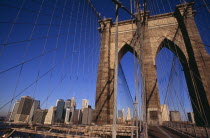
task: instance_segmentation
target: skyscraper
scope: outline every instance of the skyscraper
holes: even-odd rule
[[[60,122],[60,124],[63,120],[62,116],[63,118],[64,107],[64,100],[60,99],[58,99],[56,103],[57,108],[56,113],[55,121],[58,122]]]
[[[76,102],[74,97],[72,97],[71,103],[71,107],[72,109],[76,109]]]
[[[188,119],[191,123],[195,123],[194,114],[193,112],[189,112],[187,113]]]
[[[88,108],[88,100],[86,99],[82,99],[82,110],[83,112],[84,108]]]
[[[40,109],[40,101],[38,100],[34,100],[33,104],[31,108],[29,118],[29,122],[32,123],[34,115],[35,115],[37,109]]]
[[[168,106],[166,104],[162,104],[161,107],[161,117],[162,121],[170,121],[169,114]]]
[[[56,107],[56,106],[51,106],[47,113],[47,114],[45,118],[44,124],[54,124],[55,117]]]
[[[82,119],[82,111],[77,109],[75,109],[71,118],[71,122],[74,124],[78,124],[81,123]]]
[[[181,121],[181,116],[179,111],[170,111],[170,121]]]
[[[15,114],[14,122],[24,122],[28,121],[31,108],[33,104],[34,99],[28,96],[22,96],[20,102],[17,112],[16,116]]]
[[[130,108],[128,106],[127,113],[126,120],[131,120]]]
[[[66,109],[65,120],[65,124],[69,124],[72,116],[72,114],[71,110],[68,106]]]
[[[45,118],[48,111],[47,109],[43,110],[41,109],[37,109],[34,115],[33,119],[32,123],[33,121],[33,124],[38,124],[36,123],[40,124],[44,124]]]
[[[20,103],[20,100],[17,100],[14,104],[13,109],[10,115],[9,121],[14,121],[15,116],[17,113],[18,108]]]
[[[125,120],[124,108],[123,110],[122,108],[122,122],[126,121]]]
[[[72,107],[71,106],[71,100],[69,99],[68,98],[65,102],[64,110],[65,109]]]
[[[82,124],[88,125],[92,123],[93,115],[93,109],[90,107],[86,108],[83,109],[82,120]]]

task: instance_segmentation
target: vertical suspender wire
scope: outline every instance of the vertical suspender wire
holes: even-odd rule
[[[18,75],[18,79],[17,77],[15,88],[13,94],[13,98],[12,98],[8,112],[9,112],[13,101],[15,96],[15,94],[17,90],[17,88],[19,84],[20,79],[22,72],[22,71],[24,64],[21,64],[20,70]],[[30,45],[30,41],[29,41],[26,47],[25,48],[24,56],[23,58],[23,62],[25,61],[27,50]],[[42,3],[39,8],[39,11],[36,17],[35,23],[37,23],[39,16],[39,12],[41,11],[43,3],[44,0],[42,2]],[[31,40],[34,32],[34,29],[36,25],[34,25],[31,33],[29,39],[30,40]],[[8,37],[6,41],[8,41],[9,38],[13,29],[14,25],[15,24],[13,24],[9,34],[8,33]],[[20,9],[15,20],[16,23],[16,19],[17,20],[21,10]],[[24,0],[21,7],[21,9],[22,9],[25,2]]]
[[[89,51],[87,59],[88,63],[88,68],[87,71],[89,75],[91,68],[90,70],[91,66],[91,63],[90,58],[91,60],[90,56],[91,58],[91,50],[90,51],[91,48],[92,41],[91,40],[92,26],[92,20],[90,17],[90,25],[89,23],[90,28],[89,32],[89,36],[88,39],[89,37],[88,42],[88,48],[89,46],[88,50],[89,48],[90,52]],[[92,10],[90,10],[90,15],[91,17]],[[89,81],[90,83],[90,80]],[[88,84],[88,86],[89,86],[89,85]]]
[[[26,1],[27,0],[23,0],[21,6],[18,11],[14,20],[13,21],[13,22],[8,34],[3,46],[0,52],[0,56],[2,56],[3,50],[4,52],[5,47],[7,44],[11,34],[13,30],[14,26],[16,23],[23,8]]]
[[[131,138],[133,138],[134,132],[135,119],[134,114],[135,116],[135,112],[136,108],[135,110],[136,106],[135,108],[136,96],[136,70],[135,66],[136,68],[135,63],[135,43],[133,46],[134,63],[134,76],[135,90],[135,95],[134,104],[133,102],[134,107],[132,121],[132,127]],[[132,35],[134,38],[133,31],[133,20],[131,20],[132,24]],[[130,4],[131,8],[131,14],[132,12],[132,0],[130,0],[131,6]]]
[[[95,29],[95,24],[96,22],[94,20],[94,15],[92,21],[93,21],[92,26],[94,28],[90,29],[92,30],[91,34],[92,36],[91,41],[92,39],[91,43],[92,41],[91,48],[92,48],[91,51],[90,61],[92,64],[91,65],[91,69],[90,74],[92,72],[93,74],[93,69],[94,61],[93,63],[94,57],[93,59],[94,55],[94,44],[95,40],[94,31],[96,28]],[[93,81],[94,80],[90,81],[93,82]],[[93,79],[93,78],[92,77],[92,79]],[[91,85],[90,84],[90,86],[91,86]]]
[[[113,114],[113,125],[112,138],[116,138],[116,123],[117,119],[116,121],[117,117],[117,93],[118,87],[117,89],[118,85],[117,87],[118,81],[118,15],[119,7],[117,3],[116,6],[116,13],[115,18],[116,16],[115,23],[116,21],[115,29],[116,27],[115,38],[115,64],[114,68],[115,66],[114,82],[114,103],[113,107],[114,105],[113,111],[114,109]]]
[[[81,21],[82,19],[80,27],[80,36],[79,47],[78,45],[79,49],[78,58],[77,71],[77,78],[79,74],[80,69],[79,71],[80,61],[80,55],[81,49],[80,51],[82,43],[81,41],[82,41],[81,37],[82,39],[82,32],[83,24],[83,20],[85,8],[86,3],[85,5],[86,1],[84,1],[83,9],[82,14]],[[87,7],[88,9],[88,6]]]
[[[73,62],[74,54],[75,50],[74,52],[75,48],[76,38],[77,27],[77,24],[75,24],[74,37],[73,44],[72,53],[71,64],[71,68],[70,66],[71,70],[71,75],[73,75],[73,71],[72,73],[73,69]],[[77,10],[76,23],[78,22],[79,11],[80,7],[80,2],[82,1],[79,0],[79,2]]]
[[[87,54],[87,64],[88,62],[87,67],[87,71],[89,75],[91,72],[91,57],[92,53],[91,55],[92,49],[91,49],[92,45],[92,41],[94,41],[90,38],[92,38],[93,22],[91,18],[90,18],[92,14],[93,12],[92,8],[91,10],[90,8],[90,16],[89,14],[90,17],[89,16],[90,21],[89,19],[90,23],[89,21],[90,30],[88,30],[88,36],[89,36],[87,40],[89,41],[87,43],[89,48],[88,49],[90,50]],[[92,79],[87,79],[87,85],[88,83],[87,88],[87,90],[90,91],[91,86],[90,85],[92,81],[90,80]],[[89,98],[89,92],[87,98],[88,100]]]
[[[63,59],[65,60],[67,57],[67,52],[69,39],[71,27],[72,19],[74,4],[74,2],[76,1],[72,0],[71,0],[72,4],[71,8],[70,6],[71,10],[70,13],[70,17],[69,21],[68,30],[65,43],[66,46],[64,55]],[[71,95],[69,95],[70,92],[71,91],[67,92],[67,97]],[[69,73],[71,73],[70,70],[69,68]]]
[[[58,0],[56,0],[55,4],[52,15],[53,17],[52,16],[51,21],[54,17],[56,7]],[[52,78],[53,70],[50,74],[50,78],[49,87],[49,92],[50,90],[50,85]],[[52,58],[52,65],[56,64],[55,63],[55,52],[54,55]],[[46,103],[46,107],[47,109],[48,98],[47,96]],[[59,37],[59,36],[60,35],[56,36]],[[57,46],[56,45],[56,47],[57,47]]]
[[[84,30],[84,42],[85,42],[83,50],[83,76],[82,74],[83,78],[83,81],[85,81],[85,76],[84,78],[85,74],[85,70],[86,56],[86,46],[88,45],[85,45],[87,40],[87,34],[88,28],[87,30],[88,26],[87,28],[88,20],[88,13],[89,11],[87,6],[86,18],[85,21],[86,19],[85,24],[86,26]]]
[[[44,42],[44,45],[42,50],[42,54],[46,53],[45,52],[45,49],[47,44],[49,33],[51,28],[54,15],[55,11],[55,7],[54,9],[50,20],[50,22],[47,32],[47,36],[46,34],[47,37]],[[37,78],[39,78],[40,74],[41,67],[43,58],[43,55],[40,60],[38,69]],[[38,82],[36,82],[34,91],[33,96],[34,98],[35,94],[37,88]],[[42,2],[42,6],[43,4],[45,2]],[[34,23],[37,23],[38,19],[37,21]],[[35,28],[32,29],[35,30]],[[57,4],[57,1],[56,2]],[[31,37],[32,39],[32,36]]]

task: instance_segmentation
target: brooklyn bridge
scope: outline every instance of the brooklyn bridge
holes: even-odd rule
[[[0,124],[0,137],[129,137],[152,137],[156,138],[173,137],[177,138],[182,137],[210,137],[210,6],[210,2],[206,0],[161,0],[157,1],[153,0],[60,0],[1,0],[0,5]]]

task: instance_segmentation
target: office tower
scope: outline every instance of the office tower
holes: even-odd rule
[[[181,121],[181,119],[180,112],[178,111],[170,111],[170,121]]]
[[[58,122],[60,122],[60,124],[63,120],[64,104],[65,104],[64,101],[65,100],[59,99],[58,99],[56,103],[57,108],[56,113],[55,121]]]
[[[32,123],[33,119],[34,116],[37,109],[40,109],[40,101],[38,100],[34,100],[33,104],[30,111],[29,119],[29,123]]]
[[[43,110],[41,109],[37,109],[34,115],[32,123],[35,124],[44,124],[45,118],[48,111],[47,109]]]
[[[34,99],[28,96],[22,96],[21,98],[17,112],[16,116],[15,114],[14,122],[18,123],[19,122],[27,122],[29,118],[30,111],[33,104]]]
[[[82,111],[77,109],[75,109],[72,116],[71,121],[73,124],[80,124],[82,120]]]
[[[69,99],[68,98],[65,102],[64,110],[65,109],[72,107],[71,106],[71,100]]]
[[[123,110],[122,108],[122,122],[126,121],[125,120],[124,108]]]
[[[82,110],[83,112],[84,108],[88,108],[88,100],[86,99],[82,99]]]
[[[20,100],[17,100],[14,104],[13,109],[10,115],[9,121],[14,121],[15,116],[17,113],[18,108],[20,103]]]
[[[76,109],[76,102],[74,97],[72,97],[71,104],[71,109]]]
[[[126,120],[131,120],[130,108],[128,106],[127,113]]]
[[[121,118],[122,116],[122,110],[118,110],[118,118]]]
[[[92,123],[93,115],[93,110],[90,106],[89,108],[84,108],[83,111],[82,120],[82,124],[86,125],[90,125]]]
[[[191,123],[195,123],[194,114],[193,112],[189,112],[188,114],[187,112],[188,119]]]
[[[162,121],[170,121],[169,114],[168,106],[166,104],[162,104],[161,107],[161,115]]]
[[[72,114],[71,110],[68,106],[66,109],[65,120],[65,124],[69,124],[72,116]]]
[[[56,107],[57,106],[51,106],[46,115],[45,119],[44,124],[54,124],[55,117]]]

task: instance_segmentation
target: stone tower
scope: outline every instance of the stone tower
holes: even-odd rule
[[[194,3],[189,3],[187,4],[177,5],[175,12],[151,16],[147,13],[144,15],[139,16],[139,20],[132,21],[132,20],[123,21],[119,22],[118,31],[118,56],[119,62],[126,52],[131,52],[139,59],[142,68],[145,85],[146,96],[145,94],[146,102],[146,119],[149,124],[160,124],[161,120],[160,111],[160,105],[157,80],[155,59],[160,50],[164,47],[168,48],[170,50],[179,58],[183,68],[194,113],[196,122],[199,125],[210,124],[210,107],[209,109],[210,101],[210,57],[206,52],[194,20],[195,13],[192,9]],[[113,115],[113,105],[114,79],[115,41],[115,23],[113,23],[111,19],[100,21],[101,44],[100,49],[100,60],[98,68],[98,74],[96,91],[95,112],[95,122],[98,124],[108,124],[112,123]],[[144,23],[140,18],[144,17]]]

